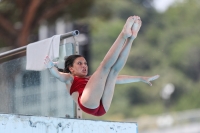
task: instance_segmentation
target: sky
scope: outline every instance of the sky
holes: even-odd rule
[[[176,1],[174,0],[154,0],[153,4],[156,10],[160,12],[164,12],[166,10],[168,10],[166,9]]]

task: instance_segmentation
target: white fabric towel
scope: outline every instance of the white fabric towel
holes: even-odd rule
[[[37,42],[31,43],[27,45],[26,58],[26,69],[28,70],[32,70],[39,71],[47,69],[44,63],[44,58],[48,55],[51,60],[52,60],[59,57],[59,49],[60,39],[60,35],[55,35],[55,36]]]

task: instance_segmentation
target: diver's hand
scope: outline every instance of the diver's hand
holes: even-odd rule
[[[142,82],[149,84],[151,86],[153,85],[151,84],[153,83],[149,82],[157,79],[161,76],[159,75],[154,75],[156,76],[146,77],[142,77]]]
[[[48,57],[50,56],[46,56],[44,60],[44,65],[45,63],[46,67],[50,69],[51,68],[55,66],[55,63]]]

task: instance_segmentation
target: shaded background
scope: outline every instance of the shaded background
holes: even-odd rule
[[[153,0],[117,0],[113,1],[109,0],[87,0],[83,1],[79,0],[14,0],[1,0],[0,5],[0,52],[2,52],[26,45],[39,39],[40,27],[45,24],[52,31],[51,35],[55,29],[54,26],[61,20],[67,24],[71,23],[74,29],[78,29],[86,34],[89,39],[89,42],[85,49],[85,53],[90,64],[90,73],[92,73],[97,67],[110,47],[113,43],[120,32],[127,18],[132,15],[137,15],[141,17],[143,24],[138,36],[134,43],[126,65],[120,74],[148,76],[159,74],[160,78],[153,82],[153,86],[151,87],[143,83],[134,83],[123,85],[117,85],[111,107],[107,114],[101,117],[93,117],[87,114],[83,114],[84,119],[92,119],[118,121],[134,121],[138,122],[139,132],[148,132],[165,131],[173,132],[172,129],[184,130],[189,133],[195,133],[200,131],[200,129],[196,129],[200,123],[199,109],[200,107],[200,98],[198,97],[200,93],[200,59],[199,61],[200,53],[200,19],[199,15],[200,9],[200,0],[174,0],[174,3],[164,10],[156,8]],[[165,2],[160,0],[160,4]]]

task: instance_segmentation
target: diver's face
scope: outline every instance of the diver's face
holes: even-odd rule
[[[75,76],[83,77],[87,76],[88,73],[88,69],[87,62],[84,57],[79,57],[75,59],[72,67],[69,68],[70,72]]]

